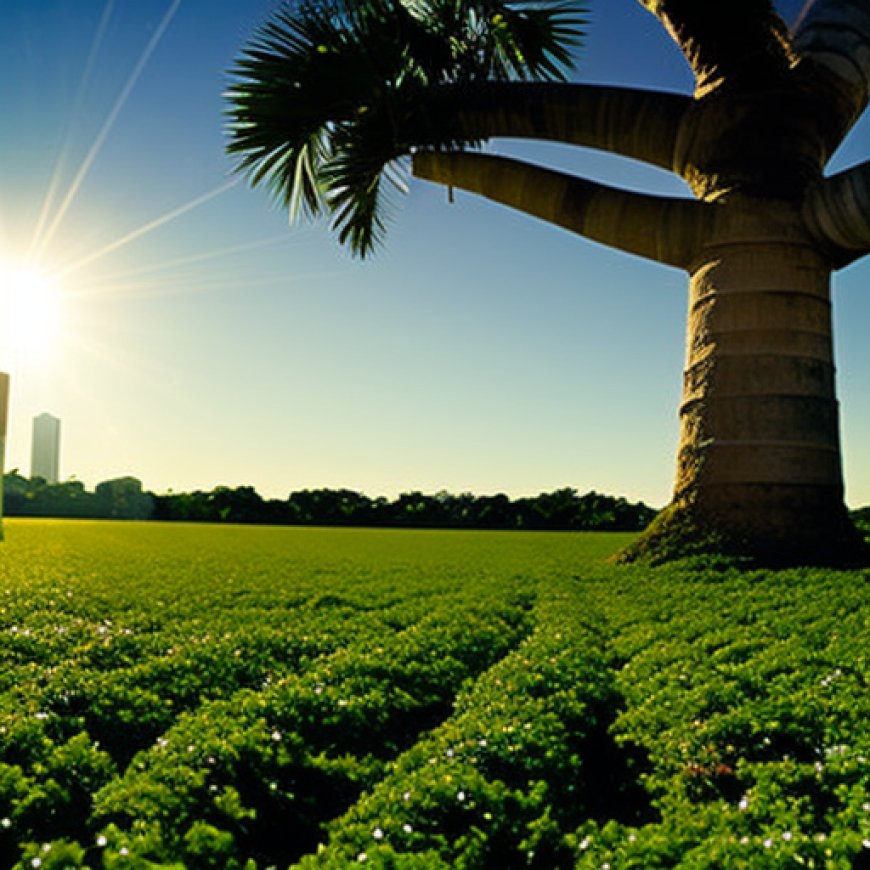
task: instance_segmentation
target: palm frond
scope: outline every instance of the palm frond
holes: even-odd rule
[[[290,0],[262,27],[231,70],[234,82],[229,91],[229,152],[238,157],[238,167],[254,186],[264,186],[293,216],[301,212],[309,218],[328,211],[340,240],[362,257],[370,252],[384,234],[384,203],[395,188],[387,169],[415,145],[446,148],[475,146],[427,110],[427,92],[440,85],[500,80],[564,80],[583,24],[577,0]]]

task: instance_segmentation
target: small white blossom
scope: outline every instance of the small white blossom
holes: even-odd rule
[[[124,846],[119,849],[119,854],[123,856],[129,855],[129,851],[128,847]]]
[[[738,808],[742,811],[747,810],[749,805],[749,799],[745,796],[740,799],[738,804]]]
[[[11,827],[11,821],[8,817],[4,817],[0,822],[0,828],[7,829]]]
[[[282,736],[280,732],[277,729],[272,732],[271,736],[272,740],[277,742],[281,740]]]
[[[580,841],[579,846],[580,850],[585,850],[589,847],[590,843],[590,839],[587,837]]]
[[[33,868],[37,868],[41,867],[42,863],[41,859],[37,857],[36,857],[31,860],[31,865]]]
[[[460,802],[465,800],[466,799],[466,795],[464,791],[459,791],[457,794],[457,798]]]
[[[763,842],[763,844],[764,848],[768,849],[772,847],[773,842],[772,838],[766,838]]]
[[[376,840],[380,840],[384,838],[384,831],[379,827],[374,829],[372,835]]]
[[[358,863],[363,863],[367,861],[368,856],[366,852],[362,852],[358,854],[357,859]]]
[[[412,825],[408,823],[404,823],[406,824],[403,824],[403,831],[408,834],[412,833],[413,829]]]
[[[791,831],[785,831],[782,835],[782,839],[787,842],[791,840],[793,835]]]
[[[867,838],[862,841],[862,847],[866,849],[870,849],[870,838]]]
[[[97,837],[96,842],[97,846],[102,848],[106,846],[108,842],[107,837],[102,834]]]

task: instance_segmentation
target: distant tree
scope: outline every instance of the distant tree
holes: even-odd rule
[[[319,489],[293,492],[288,498],[291,510],[297,517],[296,522],[314,525],[347,525],[364,524],[371,519],[371,502],[365,495],[346,489],[337,490]]]
[[[252,486],[242,486],[234,488],[219,486],[210,492],[207,498],[209,517],[218,521],[240,523],[251,523],[262,522],[264,518],[264,501]]]
[[[566,83],[566,70],[582,26],[579,4],[557,0],[296,0],[281,6],[237,62],[229,100],[233,124],[230,149],[253,184],[264,184],[292,212],[329,213],[340,240],[364,256],[384,233],[382,198],[398,159],[412,154],[414,176],[487,197],[607,245],[686,271],[690,278],[688,348],[674,499],[632,553],[662,559],[709,547],[772,561],[839,563],[866,559],[868,551],[844,507],[830,315],[831,273],[870,253],[870,162],[826,178],[828,160],[867,105],[870,88],[870,4],[865,0],[810,0],[791,32],[769,0],[640,0],[676,42],[696,79],[693,96]],[[696,199],[673,199],[622,190],[476,149],[483,142],[500,136],[557,141],[609,151],[672,171],[688,183]]]

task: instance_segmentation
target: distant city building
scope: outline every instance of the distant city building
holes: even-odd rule
[[[60,427],[60,420],[46,412],[34,417],[33,426],[31,464],[31,478],[41,477],[51,484],[57,484],[59,477]]]

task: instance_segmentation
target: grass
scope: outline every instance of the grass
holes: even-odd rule
[[[473,867],[865,867],[870,856],[870,593],[868,572],[812,570],[742,572],[700,560],[656,568],[608,564],[631,536],[598,534],[298,529],[97,522],[11,520],[0,560],[0,866],[64,868]]]

